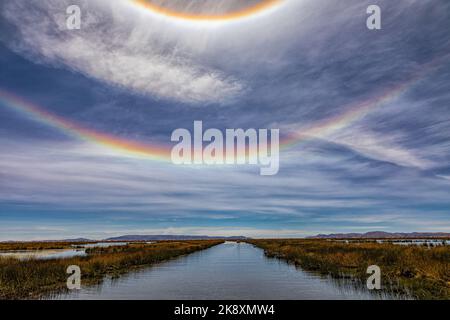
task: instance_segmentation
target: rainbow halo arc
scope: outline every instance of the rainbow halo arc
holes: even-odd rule
[[[168,19],[175,21],[180,21],[205,24],[213,24],[244,20],[267,13],[281,5],[286,0],[262,0],[254,2],[249,5],[244,6],[234,9],[230,9],[223,11],[212,10],[211,12],[205,11],[188,10],[177,8],[174,6],[162,5],[153,0],[129,0],[134,4],[140,7],[155,16]]]

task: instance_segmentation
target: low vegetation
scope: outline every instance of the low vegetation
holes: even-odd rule
[[[408,246],[389,243],[363,242],[359,243],[353,242],[349,243],[325,240],[283,240],[251,240],[247,242],[265,250],[267,256],[280,258],[296,264],[305,270],[318,272],[338,278],[351,277],[358,279],[365,283],[368,276],[367,267],[374,264],[381,268],[383,289],[387,291],[399,294],[404,294],[417,299],[450,299],[450,246],[444,245],[431,247],[414,245]]]
[[[66,270],[69,265],[77,265],[81,268],[83,285],[100,283],[105,276],[117,277],[135,268],[146,266],[186,254],[211,247],[222,242],[210,240],[198,241],[170,241],[151,244],[131,244],[124,246],[115,246],[104,248],[87,248],[88,256],[76,257],[66,259],[40,260],[33,259],[23,261],[11,258],[0,258],[0,299],[29,299],[41,297],[52,292],[63,292],[66,288],[67,277]]]

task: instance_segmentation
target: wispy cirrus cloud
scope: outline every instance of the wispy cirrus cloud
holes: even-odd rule
[[[164,39],[164,33],[155,25],[142,22],[142,18],[138,13],[128,10],[128,14],[134,17],[134,24],[129,24],[130,19],[124,20],[115,13],[127,9],[120,3],[108,6],[103,1],[77,1],[83,9],[83,28],[75,31],[67,30],[65,10],[73,1],[19,1],[4,3],[1,13],[2,17],[14,26],[20,33],[21,37],[10,40],[9,45],[17,51],[28,55],[31,59],[72,70],[113,85],[157,98],[193,104],[225,103],[235,98],[244,90],[244,84],[237,79],[219,70],[200,64],[179,51],[177,43],[172,38]]]
[[[401,146],[397,141],[402,139],[394,134],[383,134],[371,133],[369,130],[351,129],[349,130],[344,130],[329,140],[347,147],[363,155],[372,159],[389,162],[401,166],[423,169],[433,168],[434,162],[416,155],[414,151]]]

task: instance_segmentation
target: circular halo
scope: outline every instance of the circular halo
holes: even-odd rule
[[[217,22],[235,20],[246,18],[265,11],[284,1],[282,0],[266,0],[254,1],[249,5],[241,6],[237,9],[230,9],[223,12],[196,12],[195,10],[183,9],[179,10],[167,4],[170,1],[164,1],[167,5],[163,5],[161,1],[147,0],[131,0],[135,3],[153,13],[171,18],[183,20],[196,21],[208,21]]]

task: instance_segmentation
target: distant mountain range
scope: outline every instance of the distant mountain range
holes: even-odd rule
[[[94,240],[94,239],[81,238],[57,240],[40,240],[43,242],[88,242],[111,241],[119,241],[123,242],[138,241],[154,241],[177,240],[213,240],[217,239],[233,241],[251,239],[243,236],[232,236],[228,237],[214,236],[208,236],[202,235],[198,236],[188,235],[123,235],[116,237],[112,237],[100,240],[98,239]],[[372,231],[374,232],[360,233],[347,233],[325,234],[320,234],[313,236],[307,237],[307,239],[354,239],[358,238],[363,239],[405,239],[446,238],[450,238],[450,233],[436,232],[437,233],[424,232],[402,233],[392,233],[380,231]],[[12,242],[18,242],[16,241],[0,241],[1,243]]]
[[[361,238],[374,239],[397,238],[395,239],[404,238],[412,239],[415,238],[450,238],[450,233],[430,233],[424,232],[402,233],[392,233],[380,231],[372,231],[374,232],[360,233],[349,233],[327,234],[321,234],[313,236],[307,238],[314,239],[342,239]]]
[[[104,239],[104,241],[150,241],[173,240],[211,240],[215,239],[234,240],[244,240],[248,238],[242,236],[220,237],[202,236],[180,235],[122,235],[124,236],[115,237]]]
[[[85,238],[75,238],[73,239],[69,239],[57,240],[53,240],[53,241],[70,242],[92,242],[93,240]]]

